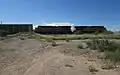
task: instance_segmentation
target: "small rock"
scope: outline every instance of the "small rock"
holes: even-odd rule
[[[72,65],[66,64],[65,67],[75,67]]]
[[[75,59],[72,60],[75,61]]]

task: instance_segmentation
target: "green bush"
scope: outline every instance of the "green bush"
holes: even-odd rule
[[[104,52],[105,54],[105,58],[109,59],[116,62],[116,61],[120,61],[120,43],[118,43],[104,39],[104,40],[95,39],[87,43],[88,47],[93,50],[98,50],[100,52]]]
[[[113,60],[115,62],[119,62],[120,60],[120,50],[116,50],[115,52],[106,51],[105,54],[107,59]]]
[[[93,40],[88,42],[87,44],[90,49],[95,50],[100,50],[98,51],[103,52],[105,49],[106,45],[108,45],[108,41],[106,40],[93,39]]]
[[[112,51],[113,53],[116,49],[120,48],[120,46],[119,48],[120,44],[113,42],[105,39],[99,40],[101,39],[93,39],[93,40],[88,42],[87,44],[89,48],[93,50],[97,50],[101,52],[108,51]]]

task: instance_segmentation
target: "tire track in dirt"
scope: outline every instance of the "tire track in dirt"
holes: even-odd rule
[[[44,72],[43,69],[44,65],[54,58],[57,57],[62,57],[63,55],[59,53],[60,54],[56,54],[48,58],[43,62],[42,62],[40,66],[40,68],[39,72],[40,70],[39,75],[43,75],[42,72]]]
[[[59,53],[55,54],[57,53],[47,52],[45,53],[36,60],[35,64],[30,67],[24,74],[25,75],[42,75],[42,69],[45,63],[52,59],[53,58],[58,56],[62,56],[63,55]]]

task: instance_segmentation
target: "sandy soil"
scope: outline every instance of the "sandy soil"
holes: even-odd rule
[[[85,44],[82,42],[73,41],[75,42],[56,41],[58,45],[57,46],[53,46],[52,47],[51,42],[50,43],[38,40],[40,41],[34,39],[20,40],[14,38],[14,39],[11,40],[6,42],[1,41],[0,44],[0,75],[94,75],[92,74],[99,75],[120,75],[119,70],[120,70],[119,68],[107,70],[102,69],[101,67],[103,63],[102,63],[101,59],[98,59],[98,56],[102,55],[98,52],[92,51],[86,48],[84,49],[78,49],[77,47],[79,43]],[[98,71],[93,73],[93,72],[88,71],[90,70],[89,67],[90,65],[94,66]]]
[[[34,39],[21,40],[17,38],[11,38],[13,39],[8,39],[1,41],[0,42],[0,75],[22,75],[33,63],[34,65],[35,60],[39,57],[42,52],[43,54],[43,45],[42,41],[38,41]]]

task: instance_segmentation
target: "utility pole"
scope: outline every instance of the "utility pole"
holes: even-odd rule
[[[2,19],[1,21],[1,26],[2,24]]]

